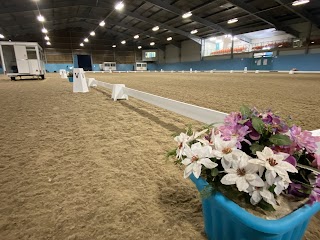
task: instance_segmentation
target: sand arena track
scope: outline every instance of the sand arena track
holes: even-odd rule
[[[165,160],[164,153],[173,146],[172,133],[182,131],[187,123],[200,124],[191,120],[131,98],[129,101],[113,102],[110,98],[111,92],[102,89],[92,90],[86,94],[73,94],[71,84],[65,79],[60,79],[57,74],[48,74],[47,79],[42,81],[10,81],[5,76],[0,76],[0,101],[1,105],[0,124],[0,240],[31,239],[105,239],[111,240],[133,239],[204,239],[201,207],[197,191],[191,182],[183,179],[183,170]],[[258,107],[272,107],[284,114],[290,114],[299,121],[303,121],[303,127],[310,129],[319,128],[320,76],[283,75],[273,74],[268,75],[240,74],[195,74],[133,73],[131,74],[89,74],[97,79],[112,83],[124,83],[130,87],[167,97],[223,111],[237,110],[241,103],[254,104]],[[306,234],[306,239],[313,240],[320,239],[319,227],[320,219],[319,213],[312,221]]]

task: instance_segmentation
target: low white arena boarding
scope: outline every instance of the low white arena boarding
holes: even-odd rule
[[[190,104],[166,98],[133,89],[125,87],[125,85],[121,84],[112,84],[103,82],[90,78],[88,85],[89,87],[96,86],[100,86],[108,89],[113,90],[112,97],[115,101],[119,99],[124,99],[128,100],[128,96],[130,96],[143,101],[164,109],[174,112],[186,117],[208,124],[217,123],[223,123],[224,119],[227,114],[222,112]],[[320,136],[320,129],[311,131],[313,136]],[[320,144],[319,142],[317,154],[320,154]]]

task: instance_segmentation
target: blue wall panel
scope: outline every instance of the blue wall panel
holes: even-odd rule
[[[320,54],[309,54],[305,55],[296,55],[278,56],[273,59],[273,70],[290,70],[293,68],[297,68],[298,70],[305,71],[320,71]]]
[[[69,71],[70,67],[73,67],[73,64],[71,63],[62,63],[60,64],[45,64],[45,67],[48,72],[55,72],[53,71],[59,72],[60,69],[64,69],[68,71]]]
[[[134,69],[134,64],[116,64],[117,70],[118,71],[133,71]]]

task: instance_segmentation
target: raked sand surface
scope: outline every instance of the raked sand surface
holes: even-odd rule
[[[131,98],[127,101],[114,102],[110,99],[111,91],[93,88],[86,94],[72,93],[72,85],[65,79],[60,79],[58,74],[48,74],[47,80],[11,81],[4,76],[0,76],[0,103],[1,107],[0,122],[0,240],[33,239],[105,239],[109,240],[136,239],[201,240],[206,239],[203,234],[203,224],[200,200],[197,192],[191,181],[183,179],[183,170],[165,159],[165,151],[175,146],[171,135],[184,130],[185,126],[190,123],[199,126],[200,124],[175,114]],[[206,74],[187,76],[155,73],[133,74],[95,74],[96,79],[114,83],[124,83],[133,88],[223,111],[236,110],[242,102],[258,102],[260,107],[272,106],[305,122],[305,127],[309,129],[320,128],[319,119],[319,94],[320,82],[318,76],[308,76],[304,79],[294,79],[290,76],[290,82],[299,84],[294,92],[283,87],[290,83],[287,79],[276,81],[276,74],[267,81],[262,74],[259,84],[261,90],[250,90],[234,87],[227,81],[236,81],[236,79],[215,82],[215,78],[205,79]],[[320,239],[320,215],[313,218],[306,234],[306,239],[313,240]],[[241,85],[252,86],[254,81],[241,80]],[[271,83],[275,86],[279,86],[280,90],[271,90],[266,87]],[[216,96],[225,96],[223,101],[211,100]],[[262,98],[268,95],[269,100]]]

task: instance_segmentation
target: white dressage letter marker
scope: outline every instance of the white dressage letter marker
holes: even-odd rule
[[[115,102],[116,101],[119,99],[123,99],[128,100],[128,97],[125,93],[124,95],[124,91],[125,85],[123,84],[115,84],[113,85],[112,96],[112,100],[113,98]]]
[[[73,71],[73,92],[89,92],[89,91],[86,80],[85,75],[85,74],[82,68],[74,68]]]

